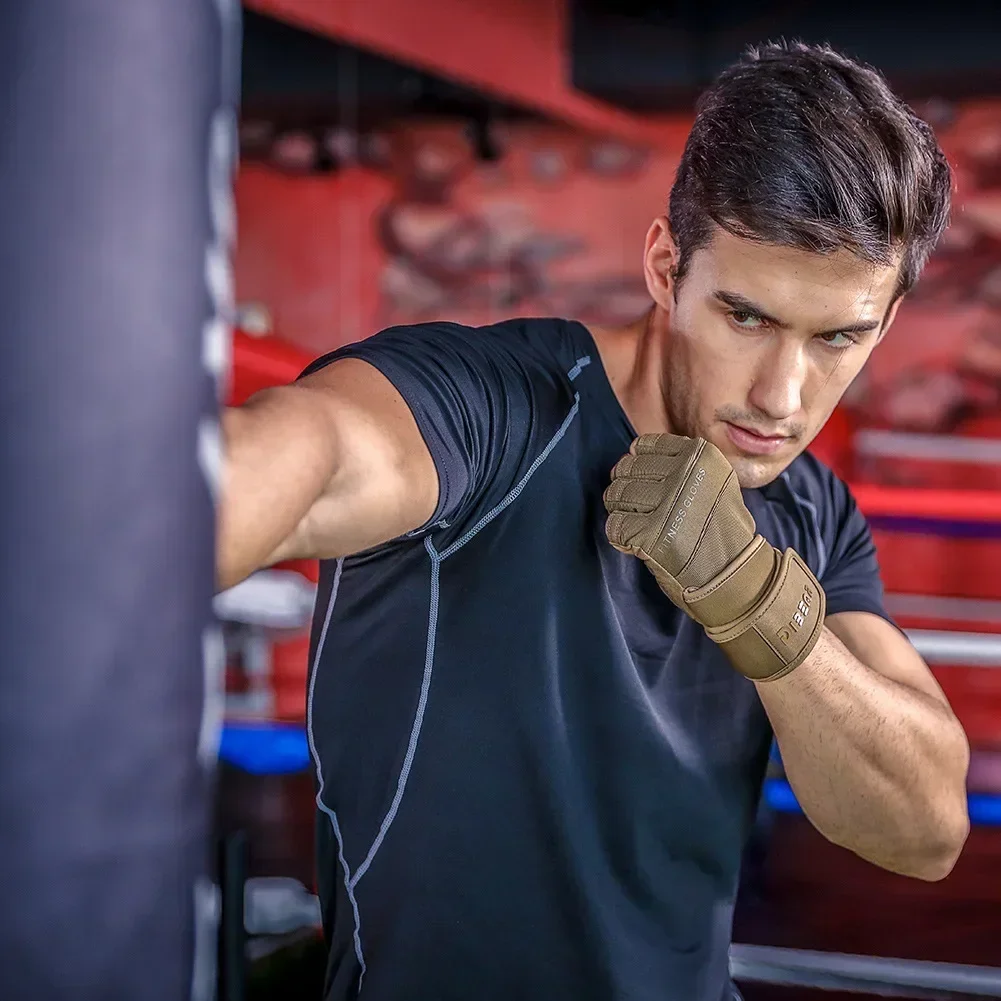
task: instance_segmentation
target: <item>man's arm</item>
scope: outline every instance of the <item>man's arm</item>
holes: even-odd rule
[[[386,377],[364,361],[346,357],[288,386],[265,390],[240,407],[227,409],[223,416],[225,463],[217,533],[217,587],[225,590],[260,567],[288,558],[332,558],[364,550],[420,527],[432,516],[438,500],[438,478],[433,460],[406,403]]]
[[[869,529],[857,508],[845,508],[839,546],[826,576],[834,603],[800,555],[790,548],[781,553],[757,533],[728,460],[708,441],[661,434],[640,436],[617,465],[604,499],[610,515],[605,529],[611,544],[642,559],[668,598],[702,624],[736,669],[754,682],[773,725],[790,781],[811,821],[831,840],[888,869],[926,879],[942,878],[952,868],[968,832],[965,783],[969,755],[965,735],[926,665],[903,635],[878,615],[853,609],[880,606],[872,592],[878,588],[878,567]]]
[[[756,686],[771,721],[789,780],[809,820],[830,840],[887,869],[926,880],[942,879],[953,867],[969,831],[965,783],[970,754],[965,734],[929,669],[907,639],[885,620],[867,612],[845,612],[828,617],[821,639],[803,663],[787,676]]]

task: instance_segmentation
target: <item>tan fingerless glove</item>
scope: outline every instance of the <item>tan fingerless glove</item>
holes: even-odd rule
[[[667,596],[707,630],[738,671],[756,681],[772,680],[786,674],[803,662],[818,640],[824,624],[825,598],[823,589],[801,557],[792,548],[781,553],[756,532],[753,518],[743,502],[736,475],[723,454],[708,441],[665,434],[640,436],[616,467],[604,497],[609,515],[605,531],[613,547],[641,558]]]

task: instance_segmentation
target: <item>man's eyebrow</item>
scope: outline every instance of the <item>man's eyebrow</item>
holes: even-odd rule
[[[725,290],[715,290],[714,298],[736,311],[745,312],[759,318],[780,329],[789,329],[789,324],[771,315],[761,306],[741,294]],[[828,330],[818,332],[816,336],[827,337],[843,333],[866,333],[880,328],[883,320],[878,318],[870,320],[863,320]]]
[[[713,293],[715,298],[735,311],[746,312],[781,329],[788,329],[788,324],[767,313],[765,309],[739,293],[722,290],[717,290]]]

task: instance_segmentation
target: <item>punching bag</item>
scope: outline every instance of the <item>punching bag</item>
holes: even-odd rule
[[[212,618],[214,500],[219,473],[218,378],[226,363],[239,10],[232,0],[32,0],[0,4],[0,307],[3,311],[3,370],[0,382],[0,997],[5,1001],[180,1001],[211,990],[196,973],[197,900],[206,900],[208,797],[220,722],[219,640]]]

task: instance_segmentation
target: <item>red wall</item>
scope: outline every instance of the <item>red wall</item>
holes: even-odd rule
[[[512,315],[565,315],[593,322],[619,322],[638,316],[647,300],[639,271],[643,237],[651,218],[663,211],[688,125],[678,120],[655,147],[632,144],[561,126],[534,124],[500,126],[493,134],[501,157],[494,163],[477,162],[469,138],[458,123],[404,122],[379,137],[382,158],[329,175],[295,177],[263,164],[246,164],[237,182],[240,232],[236,269],[239,298],[266,302],[281,334],[314,354],[365,336],[385,325],[441,317],[478,324]],[[955,220],[918,289],[905,301],[894,329],[875,354],[849,401],[862,423],[923,431],[953,431],[1000,437],[1001,391],[1001,100],[937,110],[940,137],[957,173]],[[902,483],[920,482],[925,473],[887,462],[877,475]]]

